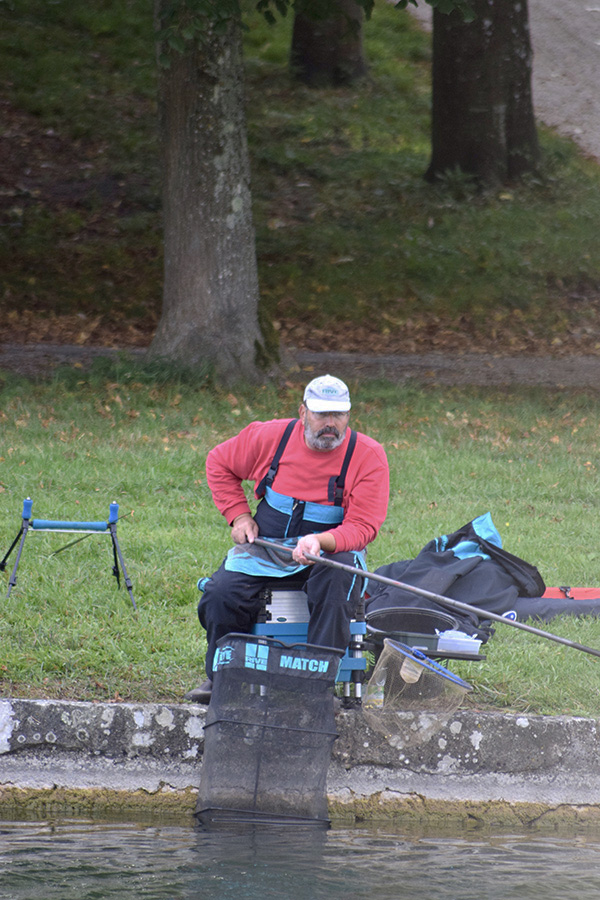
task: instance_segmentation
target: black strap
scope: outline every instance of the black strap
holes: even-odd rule
[[[341,506],[348,467],[354,451],[357,439],[357,432],[351,429],[348,445],[340,473],[337,477],[333,476],[330,480],[329,490],[330,498],[336,506]],[[293,419],[288,424],[285,429],[267,473],[256,488],[256,497],[263,497],[267,487],[271,488],[278,469],[280,460],[298,419]]]
[[[266,487],[271,487],[274,479],[277,472],[280,460],[283,453],[298,419],[293,419],[288,424],[285,429],[267,473],[258,485],[255,492],[257,497],[262,497],[266,492]]]
[[[350,438],[340,474],[332,481],[331,487],[333,491],[333,500],[335,506],[341,506],[342,502],[346,476],[350,461],[354,451],[357,439],[357,432],[351,429]]]

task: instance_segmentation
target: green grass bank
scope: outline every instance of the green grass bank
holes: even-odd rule
[[[196,616],[197,578],[216,569],[229,545],[229,530],[214,507],[205,482],[204,463],[208,449],[252,420],[295,414],[302,387],[301,382],[226,393],[204,383],[147,370],[122,361],[113,366],[102,360],[88,374],[77,368],[56,374],[51,382],[32,382],[3,375],[0,392],[0,552],[4,555],[20,526],[23,498],[32,498],[34,517],[70,520],[103,520],[111,500],[120,503],[119,537],[139,610],[135,615],[126,591],[115,586],[109,537],[95,535],[55,555],[73,535],[29,534],[20,564],[17,585],[4,600],[14,554],[1,578],[0,693],[5,696],[98,700],[177,701],[201,677],[205,646]],[[598,423],[600,399],[596,395],[561,392],[430,389],[373,382],[353,384],[353,426],[373,435],[385,445],[392,473],[389,516],[369,555],[369,568],[415,556],[426,542],[489,510],[508,550],[537,565],[548,584],[593,585],[600,583],[600,555],[594,537],[598,503]],[[600,667],[596,658],[500,624],[486,649],[485,663],[456,663],[452,669],[476,686],[468,704],[476,708],[596,716],[599,702]],[[600,619],[563,618],[547,629],[600,649]]]
[[[364,30],[371,75],[357,88],[314,92],[291,82],[287,73],[290,21],[271,28],[251,16],[246,38],[247,108],[262,309],[287,343],[318,350],[404,351],[473,349],[533,353],[598,353],[599,260],[596,225],[600,211],[599,171],[570,144],[542,129],[543,167],[527,183],[480,195],[459,173],[434,188],[422,180],[429,156],[430,40],[408,16],[381,2]],[[112,700],[177,700],[202,674],[204,645],[195,614],[197,578],[215,569],[228,546],[228,530],[212,505],[203,475],[206,451],[252,419],[295,413],[301,383],[222,393],[205,381],[121,363],[56,374],[50,384],[0,377],[0,551],[3,555],[18,531],[23,497],[32,497],[35,517],[101,520],[113,499],[120,503],[119,535],[140,611],[134,616],[126,591],[115,590],[109,539],[92,537],[54,556],[70,536],[29,536],[16,584],[0,618],[0,694],[9,696]],[[161,309],[160,177],[156,129],[156,82],[151,16],[144,0],[105,0],[96,6],[19,0],[0,4],[0,338],[142,345],[148,344]],[[548,584],[600,584],[600,553],[593,538],[598,500],[598,397],[564,392],[434,389],[353,383],[354,424],[385,445],[393,474],[389,517],[369,556],[369,567],[414,556],[426,542],[489,510],[509,550],[537,565]],[[487,662],[453,667],[477,688],[469,702],[483,708],[596,716],[600,683],[596,659],[501,625],[486,650]],[[549,630],[600,648],[600,621],[564,619]]]

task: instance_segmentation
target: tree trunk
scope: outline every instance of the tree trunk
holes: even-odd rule
[[[426,177],[433,180],[449,170],[459,169],[475,177],[483,184],[505,183],[535,169],[539,156],[531,89],[532,55],[529,30],[527,0],[472,0],[476,19],[466,24],[459,13],[444,14],[435,10],[433,16],[433,69],[432,158]]]
[[[305,14],[297,13],[294,20],[291,48],[290,66],[293,76],[312,87],[319,87],[349,85],[367,74],[367,65],[364,57],[362,32],[363,10],[354,0],[334,0],[338,10],[336,14],[327,18],[314,18]]]
[[[258,283],[254,234],[251,210],[250,180],[244,105],[242,48],[240,22],[232,21],[226,35],[212,35],[203,47],[189,40],[183,52],[170,50],[170,68],[160,68],[160,124],[163,164],[164,247],[164,281],[162,317],[148,354],[191,366],[211,364],[222,381],[258,379],[257,357],[262,351],[262,338],[258,322]]]

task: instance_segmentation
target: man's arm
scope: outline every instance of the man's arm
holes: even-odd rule
[[[242,485],[243,481],[255,481],[263,476],[268,468],[284,428],[288,420],[272,420],[268,422],[254,422],[244,428],[239,434],[216,446],[209,452],[206,462],[207,483],[215,504],[232,528],[232,538],[235,543],[251,542],[258,533],[258,528],[252,516],[251,510]]]
[[[237,519],[243,516],[251,517],[251,510],[242,483],[247,480],[253,480],[256,471],[261,471],[260,456],[265,442],[262,437],[263,423],[255,422],[247,426],[237,435],[217,445],[209,452],[206,462],[207,483],[217,508],[232,527]]]
[[[361,435],[347,476],[343,502],[344,510],[344,520],[340,525],[328,531],[334,542],[334,552],[362,550],[375,539],[386,517],[389,499],[389,468],[384,448],[374,440]]]

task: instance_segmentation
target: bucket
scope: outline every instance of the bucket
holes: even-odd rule
[[[425,741],[446,724],[449,717],[460,705],[466,694],[472,690],[472,686],[440,664],[427,658],[421,651],[386,637],[383,648],[366,688],[363,706],[363,714],[368,724],[377,731],[400,739],[401,747]]]
[[[382,649],[385,637],[389,637],[409,646],[424,650],[436,651],[438,647],[438,634],[447,630],[459,630],[459,621],[453,616],[444,612],[412,607],[392,607],[372,611],[365,616],[367,633],[375,644],[378,653]]]

